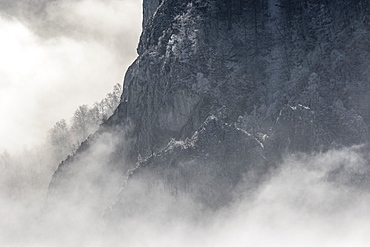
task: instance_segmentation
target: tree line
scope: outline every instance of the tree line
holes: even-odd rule
[[[53,128],[48,131],[48,141],[51,145],[58,160],[61,161],[74,152],[82,142],[86,140],[88,136],[96,131],[101,123],[103,123],[110,116],[111,116],[118,105],[120,101],[120,97],[122,93],[122,89],[121,85],[117,83],[113,88],[113,91],[107,94],[106,97],[99,102],[95,102],[93,106],[83,105],[79,106],[75,111],[69,123],[64,119],[62,119],[56,122]]]
[[[45,196],[50,179],[56,168],[59,163],[75,151],[80,144],[91,134],[98,129],[99,125],[112,115],[119,103],[122,92],[121,84],[117,84],[113,86],[113,91],[107,94],[106,97],[99,102],[94,103],[93,106],[83,105],[79,106],[75,111],[69,123],[64,119],[59,120],[55,124],[48,132],[47,138],[42,144],[24,148],[15,152],[10,153],[4,150],[0,153],[0,198],[17,199],[26,199],[39,200]]]

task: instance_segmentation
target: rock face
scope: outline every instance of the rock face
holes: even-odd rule
[[[126,73],[121,103],[113,115],[94,136],[124,128],[125,140],[130,140],[130,146],[118,141],[110,157],[110,164],[123,172],[130,170],[130,177],[143,178],[149,185],[161,181],[175,193],[186,193],[190,191],[204,205],[217,208],[231,200],[241,181],[249,180],[255,185],[286,152],[307,152],[324,151],[332,148],[363,143],[368,141],[370,89],[370,2],[366,0],[303,1],[277,0],[229,0],[143,0],[143,30],[138,48],[138,57]],[[51,182],[51,190],[74,179],[61,166]],[[68,167],[73,167],[73,161],[66,162]],[[86,151],[77,151],[77,157]]]
[[[368,2],[356,1],[347,8],[348,1],[336,1],[326,4],[307,1],[279,1],[165,1],[160,4],[156,1],[144,1],[144,28],[138,49],[139,57],[127,72],[124,85],[125,89],[120,107],[108,124],[115,125],[128,120],[132,121],[136,139],[134,158],[139,154],[146,156],[163,148],[171,138],[182,139],[189,137],[199,128],[208,116],[214,115],[228,123],[235,123],[241,115],[247,121],[246,126],[258,125],[260,129],[253,128],[253,135],[266,135],[270,127],[274,128],[282,110],[284,114],[293,115],[290,123],[279,124],[279,128],[299,128],[293,123],[296,119],[309,116],[305,112],[311,112],[312,116],[302,129],[312,128],[311,136],[306,141],[312,143],[301,151],[319,148],[326,149],[330,144],[349,145],[366,141],[366,129],[370,119],[364,107],[369,90],[368,76],[369,44]],[[302,139],[294,134],[288,138]],[[148,19],[148,13],[155,13],[152,17]],[[264,129],[258,121],[265,123]],[[155,5],[159,8],[153,11]],[[294,149],[296,145],[289,145]]]
[[[150,19],[154,14],[159,5],[161,4],[162,0],[153,0],[149,1],[149,0],[147,1],[143,1],[143,17],[142,28],[145,29],[145,28],[148,24],[150,20]]]

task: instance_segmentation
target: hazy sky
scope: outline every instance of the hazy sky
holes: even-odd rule
[[[47,131],[53,126],[55,122],[63,118],[69,121],[75,109],[82,104],[92,104],[96,101],[100,101],[110,91],[115,83],[122,83],[123,74],[136,57],[136,48],[141,29],[141,0],[0,0],[0,117],[0,152],[5,149],[11,152],[24,147],[28,147],[42,143],[46,136]]]

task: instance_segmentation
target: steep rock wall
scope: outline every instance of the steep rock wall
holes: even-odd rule
[[[189,184],[199,180],[195,174],[212,174],[206,178],[215,188],[206,188],[200,183],[195,194],[200,196],[207,205],[217,203],[216,207],[230,200],[229,196],[241,180],[252,178],[236,175],[240,173],[251,173],[253,178],[262,177],[274,166],[284,153],[324,151],[333,148],[368,142],[370,79],[370,17],[370,5],[367,0],[301,1],[275,0],[236,1],[210,0],[165,0],[161,3],[154,1],[144,1],[144,27],[138,48],[139,56],[126,73],[121,103],[113,115],[101,128],[95,136],[124,129],[116,135],[126,136],[116,143],[114,151],[109,157],[109,163],[123,174],[128,170],[132,176],[147,178],[147,173],[163,174],[158,177],[171,188],[183,187],[178,190],[186,193]],[[74,167],[74,160],[70,159],[60,166],[51,183],[51,189],[75,180],[67,167]],[[184,171],[191,178],[171,179],[185,166]],[[89,141],[75,156],[80,157],[95,142]],[[227,181],[221,187],[217,187],[218,181]],[[84,173],[85,168],[81,167],[78,172]]]
[[[148,24],[150,20],[150,19],[154,14],[156,10],[162,1],[163,0],[144,0],[143,3],[142,7],[143,11],[143,15],[142,28],[144,29]]]
[[[305,149],[326,148],[333,143],[349,145],[366,141],[366,129],[370,122],[369,115],[361,102],[366,101],[369,90],[369,50],[368,46],[369,30],[368,14],[369,4],[365,1],[337,1],[321,3],[313,1],[181,1],[167,0],[162,3],[142,34],[138,48],[139,56],[126,74],[121,105],[107,125],[121,124],[129,119],[134,126],[134,135],[137,139],[133,156],[150,154],[163,148],[171,138],[182,139],[190,136],[198,129],[208,116],[214,115],[227,122],[235,122],[240,116],[248,119],[249,131],[253,124],[261,125],[250,121],[268,123],[254,135],[267,134],[269,128],[274,127],[281,111],[290,107],[304,106],[315,115],[314,119],[315,131],[322,128],[325,133],[323,138],[317,138],[320,133],[313,133],[316,139]],[[349,122],[365,121],[362,125],[358,124],[351,129],[338,127],[340,135],[330,134],[330,126],[338,122],[325,118],[326,111],[339,113],[339,107],[342,115],[350,116],[357,119]],[[291,144],[300,141],[291,135]],[[356,132],[357,138],[346,138]],[[336,119],[344,120],[345,116],[337,116]],[[295,127],[285,124],[286,129]]]

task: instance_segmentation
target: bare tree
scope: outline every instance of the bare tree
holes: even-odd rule
[[[70,154],[73,152],[73,147],[69,128],[65,120],[63,119],[59,121],[58,121],[50,131],[49,129],[49,138],[54,150],[56,158],[60,161],[64,159]]]
[[[72,124],[71,129],[73,132],[77,140],[77,142],[81,142],[87,139],[87,138],[90,133],[89,134],[89,130],[91,123],[91,122],[89,118],[89,109],[87,105],[81,105],[76,110],[72,119]]]

